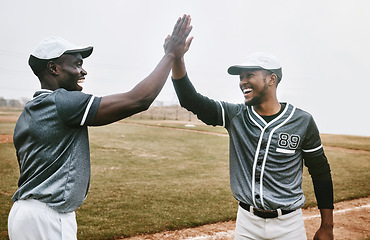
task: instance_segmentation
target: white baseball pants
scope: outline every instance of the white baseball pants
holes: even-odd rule
[[[236,223],[235,234],[235,240],[245,240],[254,239],[263,240],[267,239],[282,240],[307,240],[306,233],[304,226],[302,210],[300,209],[288,214],[279,216],[275,218],[265,219],[257,216],[247,211],[239,206]]]
[[[67,213],[60,213],[50,208],[45,203],[32,199],[27,200],[19,200],[14,203],[9,214],[8,221],[8,232],[10,240],[36,240],[34,239],[43,240],[77,240],[77,224],[75,214],[75,212]]]

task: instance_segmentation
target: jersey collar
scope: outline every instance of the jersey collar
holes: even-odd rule
[[[45,94],[50,94],[54,91],[47,89],[41,89],[39,90],[38,90],[34,93],[33,98],[35,98]]]

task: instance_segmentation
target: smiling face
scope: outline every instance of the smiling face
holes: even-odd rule
[[[81,83],[85,80],[85,76],[88,73],[82,68],[83,60],[81,54],[77,53],[75,54],[64,54],[59,58],[55,61],[58,72],[57,81],[59,88],[63,88],[69,91],[82,91],[82,87],[77,83]]]
[[[261,104],[266,98],[268,94],[268,85],[266,81],[267,77],[272,74],[267,71],[263,70],[246,70],[241,72],[240,77],[240,81],[239,85],[244,95],[245,100],[245,104],[249,106],[253,106]]]

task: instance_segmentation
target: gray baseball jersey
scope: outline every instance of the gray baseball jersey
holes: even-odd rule
[[[310,114],[287,103],[283,112],[268,123],[249,106],[248,107],[243,104],[233,104],[222,102],[220,105],[224,114],[223,121],[230,137],[230,178],[231,188],[235,198],[239,201],[264,209],[283,209],[288,210],[300,208],[304,205],[305,200],[301,186],[302,182],[302,174],[303,164],[302,153],[320,154],[323,150],[317,128]]]
[[[287,103],[281,103],[285,108],[281,113],[268,122],[250,107],[243,104],[235,104],[215,101],[197,93],[187,76],[182,79],[173,81],[176,92],[182,106],[196,114],[205,123],[211,125],[220,125],[225,127],[229,134],[230,147],[229,151],[230,171],[230,184],[234,197],[239,201],[259,208],[276,210],[274,209],[294,210],[302,207],[305,202],[302,186],[303,154],[305,158],[305,165],[312,166],[310,173],[316,175],[317,170],[313,168],[322,164],[323,175],[328,176],[329,185],[322,185],[331,187],[330,169],[322,148],[319,132],[313,119],[310,114]],[[333,200],[328,196],[329,208]],[[333,191],[328,191],[329,196]]]
[[[11,200],[15,201],[30,198],[39,200],[59,212],[72,212],[80,206],[85,198],[88,190],[90,177],[90,156],[87,126],[91,124],[95,117],[101,99],[78,91],[67,91],[62,88],[55,91],[43,90],[35,92],[33,99],[27,103],[16,124],[14,132],[14,143],[20,169],[20,176],[17,190]]]

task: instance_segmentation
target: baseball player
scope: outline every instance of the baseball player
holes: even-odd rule
[[[81,92],[82,88],[79,83],[85,80],[86,71],[82,67],[84,59],[91,55],[93,47],[79,47],[58,37],[47,38],[38,45],[32,53],[29,59],[29,64],[40,81],[42,89],[35,92],[32,100],[27,103],[16,124],[14,132],[14,143],[20,168],[20,176],[17,190],[12,198],[14,202],[8,218],[8,233],[11,240],[48,240],[77,239],[77,225],[74,211],[82,204],[88,192],[90,177],[90,158],[87,126],[97,126],[111,123],[147,109],[159,93],[165,83],[175,58],[184,55],[184,46],[190,44],[191,38],[186,40],[192,28],[190,24],[190,16],[185,15],[176,22],[171,36],[167,37],[164,44],[165,54],[156,67],[149,76],[136,85],[131,91],[102,97],[97,97]]]
[[[308,113],[287,102],[279,102],[276,95],[276,89],[282,78],[282,66],[277,58],[267,53],[259,52],[251,55],[241,64],[231,66],[228,70],[229,74],[239,76],[239,86],[245,100],[244,104],[237,104],[215,101],[199,94],[192,85],[187,74],[183,57],[176,60],[172,68],[173,83],[181,105],[196,114],[205,124],[223,126],[227,129],[230,141],[229,151],[230,184],[234,197],[239,203],[235,233],[235,239],[290,239],[294,240],[307,239],[301,209],[306,201],[302,189],[302,173],[303,165],[307,166],[312,178],[316,197],[322,220],[321,225],[314,239],[333,239],[333,189],[330,168],[321,143],[318,129],[312,116]],[[213,81],[208,81],[211,88]]]

